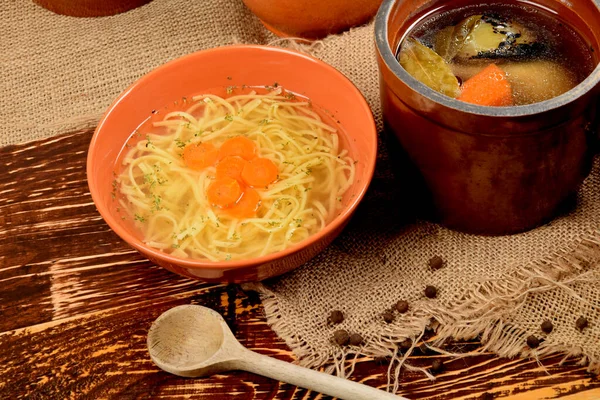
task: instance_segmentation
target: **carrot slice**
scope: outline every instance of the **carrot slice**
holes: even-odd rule
[[[227,214],[237,218],[249,218],[255,216],[260,204],[261,198],[257,191],[251,188],[246,188],[246,189],[242,196],[236,204],[231,207],[226,209]]]
[[[271,160],[264,158],[259,158],[257,157],[246,164],[242,172],[242,178],[249,186],[256,187],[266,187],[277,179],[278,175],[278,168]]]
[[[212,165],[216,162],[218,152],[215,146],[209,143],[201,143],[199,144],[190,144],[186,146],[183,152],[183,159],[186,166],[195,170],[200,170]]]
[[[246,160],[250,160],[254,158],[256,153],[256,144],[251,140],[243,136],[238,136],[229,139],[224,142],[219,150],[218,159],[220,160],[228,156],[237,156],[242,158]]]
[[[512,92],[510,84],[504,71],[495,64],[491,64],[463,83],[461,93],[458,98],[458,100],[484,106],[509,106],[513,104],[512,97]]]
[[[226,208],[234,205],[240,198],[242,194],[242,189],[238,181],[229,177],[224,177],[214,180],[208,187],[207,191],[208,201],[215,206]]]
[[[239,180],[243,179],[241,177],[242,171],[244,167],[247,163],[247,161],[240,157],[236,156],[227,156],[218,162],[216,166],[216,177],[219,178],[227,176]]]

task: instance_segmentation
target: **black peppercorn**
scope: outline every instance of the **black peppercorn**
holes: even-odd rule
[[[336,343],[341,346],[344,346],[348,344],[350,339],[350,336],[346,330],[336,330],[333,335],[333,338]]]
[[[395,318],[393,313],[389,310],[386,310],[382,315],[384,321],[389,324],[393,322]]]
[[[328,318],[329,323],[334,324],[338,324],[342,322],[343,322],[344,318],[344,313],[343,315],[342,311],[336,310],[332,310]]]
[[[435,270],[442,268],[444,264],[444,262],[442,258],[438,256],[435,256],[431,258],[428,263],[430,267],[431,268]]]
[[[437,360],[434,360],[431,367],[431,371],[435,373],[441,372],[444,368],[444,364],[441,360],[435,359]]]
[[[363,342],[363,338],[360,334],[356,333],[354,333],[350,335],[349,340],[350,345],[357,346],[361,345]]]
[[[533,349],[538,347],[540,343],[539,339],[535,336],[533,335],[531,335],[527,337],[526,341],[528,346]]]
[[[410,338],[406,338],[405,340],[400,343],[400,348],[404,351],[408,351],[412,346],[413,342]]]
[[[435,298],[437,295],[437,290],[434,286],[428,285],[425,289],[425,296],[431,299]]]
[[[409,308],[409,306],[408,302],[404,300],[401,300],[396,303],[395,308],[396,308],[398,312],[402,314],[407,312]]]
[[[545,320],[541,325],[541,330],[546,333],[548,334],[552,332],[553,330],[553,325],[551,321],[549,320]]]
[[[588,321],[585,317],[581,316],[576,321],[576,326],[578,330],[583,331],[587,326],[588,328]]]

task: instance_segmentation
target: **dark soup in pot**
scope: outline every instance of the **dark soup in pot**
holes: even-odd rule
[[[459,100],[483,106],[514,106],[530,104],[550,99],[568,91],[584,80],[596,66],[594,51],[577,29],[556,12],[529,2],[498,2],[473,4],[457,2],[444,2],[442,6],[425,10],[402,40],[398,49],[397,58],[404,69],[415,78],[436,91]]]

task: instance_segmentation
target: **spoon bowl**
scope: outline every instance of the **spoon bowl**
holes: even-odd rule
[[[207,376],[232,369],[228,363],[232,358],[229,349],[243,349],[234,337],[223,319],[218,313],[211,309],[205,307],[190,305],[183,305],[171,309],[162,314],[152,325],[148,333],[147,344],[153,362],[163,370],[180,376],[195,377]],[[230,340],[226,343],[230,346],[224,346],[226,338]]]

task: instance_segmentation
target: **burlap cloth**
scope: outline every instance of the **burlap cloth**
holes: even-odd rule
[[[350,225],[333,245],[307,264],[293,272],[255,287],[262,291],[266,315],[274,330],[286,341],[305,366],[325,366],[343,376],[351,372],[354,355],[393,356],[389,369],[392,381],[405,357],[396,352],[399,341],[409,337],[417,341],[429,325],[437,329],[436,344],[449,337],[468,338],[480,335],[486,348],[503,356],[538,357],[555,351],[578,357],[594,371],[600,371],[600,165],[598,161],[580,193],[576,209],[545,226],[523,234],[493,238],[460,234],[427,222],[405,224],[395,212],[394,198],[411,195],[392,182],[385,149],[382,145],[375,177],[368,195]],[[38,139],[85,126],[93,126],[109,103],[128,85],[153,68],[169,60],[197,50],[236,42],[265,44],[276,40],[245,8],[240,0],[156,0],[145,6],[117,16],[94,19],[80,19],[57,16],[26,1],[0,1],[1,80],[0,101],[0,146]],[[303,48],[344,72],[363,91],[381,127],[377,74],[371,24]],[[364,346],[341,348],[330,341],[335,328],[327,325],[327,314],[333,309],[343,310],[347,318],[339,327],[365,336]],[[410,311],[387,325],[380,314],[401,298],[410,302]],[[426,261],[436,254],[447,260],[444,268],[433,272]],[[527,336],[533,334],[545,339],[534,351],[525,346]],[[433,300],[424,298],[424,285],[436,285],[440,294]],[[547,318],[554,323],[554,331],[548,335],[542,333],[539,324]],[[575,319],[584,315],[591,325],[581,333],[575,326]]]

